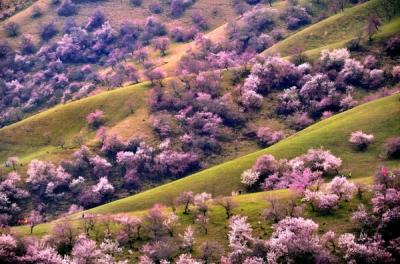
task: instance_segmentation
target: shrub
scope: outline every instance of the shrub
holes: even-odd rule
[[[329,182],[327,187],[327,191],[332,194],[336,194],[339,198],[339,201],[343,200],[348,201],[353,198],[357,190],[357,188],[355,184],[351,182],[350,182],[344,177],[336,176]]]
[[[132,0],[130,1],[132,5],[137,6],[141,6],[143,1],[144,0]]]
[[[88,30],[92,30],[101,26],[106,20],[105,14],[100,10],[96,10],[89,18],[87,24],[86,23],[86,27]]]
[[[260,174],[260,173],[251,169],[247,169],[249,170],[245,170],[241,175],[241,183],[242,183],[248,187],[250,187],[254,185],[259,180]]]
[[[284,135],[282,131],[273,131],[268,127],[260,127],[257,131],[257,137],[259,141],[262,146],[269,146],[274,144],[278,142],[284,138]]]
[[[104,153],[108,156],[112,157],[114,155],[118,152],[125,149],[126,145],[122,141],[117,135],[113,134],[114,135],[107,136],[103,142],[101,150]]]
[[[198,157],[196,154],[190,153],[186,153],[178,152],[170,150],[166,150],[158,154],[155,158],[155,170],[159,172],[159,174],[164,176],[167,175],[178,177],[182,176],[188,172],[197,169],[199,164]]]
[[[247,12],[243,15],[243,20],[247,27],[248,26],[251,30],[255,30],[258,32],[260,32],[266,29],[270,28],[275,24],[276,16],[276,12],[273,10],[266,8],[261,7],[257,7]]]
[[[185,8],[185,4],[183,0],[172,0],[170,6],[170,15],[173,17],[178,17],[182,15],[186,7]]]
[[[151,122],[152,126],[156,132],[160,135],[161,138],[166,138],[170,136],[172,132],[171,122],[171,118],[168,114],[164,113],[163,113],[161,114],[160,114],[151,118]]]
[[[92,191],[95,193],[101,194],[100,195],[100,197],[106,196],[111,194],[114,192],[114,188],[112,184],[108,181],[107,177],[101,177],[98,183],[92,187]]]
[[[91,126],[95,128],[96,128],[101,125],[104,117],[104,112],[98,109],[97,109],[93,112],[89,113],[86,117],[87,123]]]
[[[303,25],[307,24],[311,22],[311,16],[307,13],[306,9],[300,6],[289,6],[287,10],[286,11],[287,15],[287,19],[288,29],[289,29],[293,30],[298,28]]]
[[[392,77],[396,80],[400,80],[400,65],[396,66],[394,66],[391,73]]]
[[[147,229],[149,233],[150,236],[155,239],[160,237],[163,236],[166,231],[166,227],[164,223],[167,217],[165,210],[165,206],[161,204],[154,204],[152,208],[148,210],[146,217],[145,215],[145,220],[147,223]]]
[[[57,13],[60,16],[71,16],[76,14],[77,12],[77,5],[76,5],[69,0],[65,0],[60,4],[62,5],[58,8]]]
[[[374,135],[372,134],[366,134],[361,131],[354,131],[356,132],[352,132],[350,137],[349,140],[349,141],[356,149],[361,151],[366,149],[373,141],[374,139]]]
[[[391,38],[387,41],[386,46],[385,48],[387,53],[392,56],[398,55],[400,52],[400,35],[398,35]]]
[[[31,35],[23,35],[21,38],[21,43],[20,47],[21,53],[25,55],[34,53],[36,51],[36,47],[34,43],[33,38]]]
[[[313,191],[307,190],[304,192],[304,196],[303,201],[307,202],[310,204],[313,211],[318,211],[322,213],[332,213],[332,211],[338,207],[339,201],[339,196],[335,194],[326,194],[320,191]]]
[[[174,27],[170,32],[171,39],[176,42],[185,42],[191,40],[193,40],[196,34],[197,34],[197,30],[196,28],[192,28],[186,29],[179,27]]]
[[[328,150],[320,149],[309,149],[306,154],[300,156],[300,159],[303,160],[305,167],[309,167],[310,169],[314,171],[318,171],[322,173],[334,172],[338,173],[337,172],[342,163],[342,160],[334,155]]]
[[[151,38],[155,36],[160,36],[165,35],[166,31],[166,28],[164,24],[154,17],[152,16],[151,16],[146,19],[145,28],[144,26],[145,31],[149,36]]]
[[[303,112],[299,112],[297,113],[296,113],[292,116],[289,119],[292,127],[297,130],[300,130],[305,128],[313,123],[314,123],[314,121],[313,119],[309,117],[308,113]]]
[[[0,237],[0,261],[4,263],[15,263],[12,261],[15,261],[18,248],[17,245],[17,241],[12,235],[6,234],[1,234]]]
[[[263,96],[252,90],[244,90],[241,95],[239,99],[240,103],[247,109],[257,109],[261,108],[263,100]]]
[[[352,108],[357,105],[358,102],[355,100],[353,98],[349,93],[347,96],[343,97],[340,101],[341,112]]]
[[[395,263],[395,262],[392,256],[383,245],[384,242],[378,235],[371,239],[364,239],[360,238],[360,241],[356,241],[355,235],[349,233],[345,233],[339,237],[338,242],[338,247],[341,251],[343,255],[344,262],[349,263]]]
[[[157,14],[159,14],[163,12],[163,11],[162,7],[160,3],[152,3],[149,5],[149,9],[152,13]]]
[[[318,225],[312,220],[299,217],[287,217],[272,226],[273,232],[270,239],[266,241],[268,250],[268,263],[319,263],[320,261],[330,263],[327,259],[328,252],[320,245],[320,239],[318,235]]]
[[[147,61],[148,55],[148,53],[146,48],[140,48],[136,50],[133,53],[133,57],[140,62],[143,63],[144,63],[146,59]]]
[[[4,40],[0,40],[0,57],[1,59],[5,59],[11,55],[13,54],[13,50],[8,42]]]
[[[375,56],[371,55],[369,55],[365,57],[364,60],[363,64],[365,68],[369,69],[373,69],[376,68],[378,62]]]
[[[154,39],[152,42],[153,47],[161,52],[161,56],[165,56],[167,54],[165,53],[168,48],[170,44],[169,38],[167,37],[159,37],[161,38]]]
[[[208,23],[206,19],[203,14],[199,11],[197,11],[197,10],[193,12],[191,16],[192,21],[196,26],[202,30],[206,30],[208,27]]]
[[[294,112],[296,112],[301,109],[302,104],[300,101],[299,95],[297,87],[293,87],[289,88],[278,94],[278,103],[277,110],[278,114],[282,114],[285,115],[290,114]]]
[[[223,247],[218,243],[214,241],[205,241],[200,245],[199,252],[199,257],[207,263],[217,263],[220,259],[223,252]]]
[[[53,37],[58,33],[58,30],[55,25],[54,22],[49,22],[51,23],[44,24],[40,29],[40,35],[41,39],[45,41],[49,40]]]
[[[247,253],[250,252],[250,248],[249,248],[254,241],[254,239],[252,236],[252,232],[253,230],[251,226],[248,222],[246,216],[235,215],[230,218],[229,224],[229,230],[228,235],[229,247],[232,251],[231,256],[232,257],[239,260],[241,258]]]
[[[289,185],[290,189],[297,193],[303,194],[306,189],[310,186],[319,184],[321,180],[321,174],[318,172],[314,172],[310,170],[312,169],[306,168],[303,170],[293,170],[292,172],[286,173],[286,176],[290,178],[290,183]]]
[[[194,246],[195,240],[194,231],[192,227],[190,226],[188,226],[185,230],[183,234],[182,236],[181,234],[182,244],[182,248],[186,249],[190,251],[192,251]]]
[[[307,102],[314,101],[321,102],[327,99],[329,95],[335,91],[335,83],[331,81],[327,75],[318,73],[307,80],[301,88],[299,94],[304,101]],[[322,110],[325,106],[325,104],[329,105],[329,103],[325,103],[321,107],[320,105],[318,110]]]
[[[99,178],[102,176],[107,176],[109,173],[111,169],[112,165],[105,159],[97,155],[96,156],[90,159],[90,162],[93,167],[93,172],[95,176]]]
[[[320,62],[325,69],[330,70],[328,69],[333,69],[340,70],[343,66],[346,60],[350,58],[350,54],[348,50],[344,48],[340,49],[336,49],[332,51],[326,50],[322,50],[320,58]]]
[[[273,156],[269,154],[265,154],[265,155],[260,156],[256,161],[252,168],[253,172],[258,172],[261,176],[265,177],[274,174],[278,169],[278,163],[274,156]]]
[[[218,136],[221,128],[222,120],[219,116],[210,112],[196,112],[191,116],[184,115],[183,111],[179,112],[183,114],[176,116],[178,120],[182,120],[187,129],[191,132],[200,135]]]
[[[392,137],[386,141],[385,148],[385,153],[388,158],[394,158],[392,159],[400,158],[400,137]]]
[[[264,94],[266,94],[276,89],[282,89],[291,87],[297,84],[301,76],[300,70],[292,63],[279,57],[273,56],[268,57],[260,58],[260,62],[256,63],[252,66],[251,73],[245,82],[250,78],[258,77],[259,83],[257,86],[257,92]]]
[[[19,202],[29,197],[31,195],[23,189],[18,187],[21,183],[21,178],[19,174],[15,172],[11,172],[6,175],[4,179],[0,181],[0,219],[1,217],[0,223],[0,227],[3,227],[4,225],[13,224],[15,219],[20,213],[21,209],[19,206]]]
[[[145,71],[145,76],[151,81],[152,85],[156,84],[157,83],[162,84],[162,80],[166,75],[166,74],[163,70],[159,68],[154,68],[156,69],[150,69]]]
[[[39,8],[41,7],[35,6],[32,8],[31,17],[31,18],[35,19],[41,17],[42,15],[42,10]]]
[[[12,157],[8,157],[6,163],[5,161],[5,166],[8,167],[12,168],[12,170],[16,171],[16,167],[20,161],[19,162],[19,158],[15,156],[10,156]]]
[[[3,27],[5,32],[8,37],[14,37],[18,36],[20,32],[19,33],[19,28],[20,28],[19,24],[18,24],[14,22],[7,22]]]
[[[262,0],[246,0],[247,3],[251,5],[253,5],[257,4]]]
[[[347,83],[356,85],[359,84],[363,77],[364,72],[364,68],[362,64],[358,61],[354,59],[346,59],[343,67],[339,74],[338,78],[339,78],[347,82]]]

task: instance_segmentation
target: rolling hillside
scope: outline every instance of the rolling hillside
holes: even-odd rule
[[[149,5],[159,2],[155,0],[146,1],[140,6],[132,6],[128,0],[119,1],[117,6],[113,1],[101,1],[101,5],[99,2],[81,1],[78,5],[78,14],[75,18],[78,23],[86,24],[88,18],[99,5],[106,16],[110,21],[112,25],[118,25],[125,20],[145,20],[146,17],[152,15],[149,9]],[[211,3],[203,0],[198,0],[178,19],[171,18],[169,15],[169,9],[166,3],[162,4],[163,13],[154,15],[168,24],[174,24],[187,25],[191,23],[191,15],[193,12],[200,11],[209,19],[209,31],[227,22],[230,18],[235,16],[233,7],[225,1],[218,0]],[[39,26],[50,21],[55,21],[57,26],[61,29],[64,23],[67,19],[66,17],[58,16],[56,11],[59,6],[53,6],[49,0],[38,0],[29,7],[19,12],[5,21],[0,22],[0,27],[8,22],[15,22],[21,24],[21,33],[28,33],[37,37],[39,30]],[[35,19],[31,18],[32,11],[35,7],[39,7],[43,13],[40,17]],[[19,38],[10,40],[17,46]],[[1,27],[0,36],[2,38],[6,35]],[[117,13],[119,15],[113,15]]]
[[[126,198],[122,199],[85,211],[87,213],[92,213],[103,215],[129,212],[140,216],[155,203],[168,203],[182,191],[191,190],[195,192],[210,191],[214,196],[225,195],[230,195],[232,191],[237,191],[243,189],[240,180],[240,175],[245,169],[249,168],[260,155],[271,154],[280,158],[290,158],[306,152],[309,148],[324,147],[343,159],[343,164],[341,172],[349,175],[355,182],[371,183],[371,175],[381,165],[392,167],[400,165],[398,160],[385,160],[382,156],[382,145],[386,138],[399,134],[400,129],[400,93],[391,96],[379,99],[365,104],[317,123],[270,147],[205,170],[187,177]],[[248,216],[255,226],[261,210],[267,206],[266,198],[270,197],[282,200],[289,199],[290,193],[286,190],[272,191],[240,195],[233,198],[238,204],[236,211]],[[347,220],[348,213],[355,209],[357,201],[353,201],[351,205],[341,209],[338,215],[323,217],[307,212],[308,216],[314,218],[330,228],[340,231],[347,230],[351,225]],[[364,131],[375,135],[375,141],[366,152],[355,152],[347,142],[350,132],[360,129]],[[218,235],[224,232],[226,222],[223,216],[223,210],[218,206],[213,206],[211,213],[211,229],[216,231],[214,238],[218,239]],[[48,232],[54,222],[39,225],[35,230],[35,235],[42,235]],[[19,227],[15,229],[23,234],[28,232],[28,227]],[[181,214],[183,223],[190,224],[190,218]],[[79,224],[80,213],[75,217]]]
[[[147,100],[149,83],[142,83],[111,91],[107,91],[90,97],[55,107],[11,125],[0,129],[0,159],[5,160],[7,156],[14,155],[19,156],[23,163],[32,159],[48,155],[50,153],[62,153],[71,148],[77,147],[73,140],[80,136],[84,142],[89,139],[94,137],[94,132],[88,130],[85,118],[87,114],[100,107],[104,111],[107,125],[116,126],[128,116],[138,111],[137,117],[144,123],[148,118],[148,113],[144,110]],[[151,136],[151,129],[146,129],[149,125],[140,125],[140,123],[134,122],[140,129],[136,129],[137,135],[144,135]],[[59,139],[65,140],[65,149],[60,148]],[[145,133],[140,133],[145,129]]]
[[[302,48],[307,56],[313,58],[317,57],[323,49],[333,49],[343,47],[350,41],[356,38],[362,32],[364,40],[366,38],[364,33],[368,17],[376,12],[379,12],[379,0],[373,0],[347,9],[301,30],[276,44],[262,53],[265,54],[279,53],[282,57],[292,55],[295,48]],[[391,36],[399,31],[399,17],[388,21],[382,20],[383,25],[377,33],[375,37],[378,39]]]
[[[367,103],[345,112],[319,122],[268,148],[225,163],[162,186],[89,210],[94,213],[116,213],[130,211],[143,210],[158,202],[168,201],[182,191],[189,190],[196,192],[207,191],[217,195],[228,195],[233,191],[237,191],[243,188],[240,183],[240,174],[246,169],[250,168],[256,159],[262,154],[271,154],[279,158],[291,158],[306,152],[310,148],[323,147],[330,150],[336,155],[343,159],[342,173],[351,173],[351,177],[356,178],[370,176],[376,168],[384,164],[391,166],[399,165],[397,160],[387,161],[381,158],[383,144],[386,138],[399,134],[400,128],[400,93],[391,96]],[[351,132],[356,130],[362,130],[375,135],[375,141],[366,152],[354,152],[348,143],[348,138]]]
[[[385,7],[400,6],[400,0],[337,1],[323,0],[274,1],[248,0],[90,0],[30,0],[0,20],[0,263],[168,263],[337,263],[374,264],[397,263],[400,259],[397,249],[400,234],[397,230],[400,188],[400,110],[400,12],[394,10],[391,20]],[[327,154],[321,174],[317,164],[320,156],[304,155],[298,159],[301,169],[288,160],[319,148],[331,151],[341,162]],[[265,154],[273,155],[280,163],[266,160],[252,167]],[[330,52],[323,58],[317,59],[323,49],[348,48]],[[57,29],[48,28],[48,35],[39,32],[51,21]],[[63,4],[66,9],[64,14],[57,11]],[[8,12],[1,2],[0,11]],[[24,1],[12,0],[15,6]]]

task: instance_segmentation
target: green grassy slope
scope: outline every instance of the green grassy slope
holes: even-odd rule
[[[392,36],[400,32],[400,17],[396,17],[389,22],[383,25],[379,30],[374,36],[374,39],[378,39],[378,40],[387,38]]]
[[[260,221],[260,215],[264,209],[269,206],[267,200],[273,198],[280,202],[284,202],[293,197],[291,192],[285,189],[245,194],[232,197],[236,206],[233,210],[233,214],[239,214],[247,216],[250,223],[253,227],[257,235],[266,238],[269,234],[271,230],[271,223],[266,221]],[[321,225],[321,231],[325,231],[332,230],[337,233],[348,231],[354,226],[347,218],[356,208],[360,201],[358,198],[340,207],[333,215],[321,215],[314,213],[307,208],[304,212],[304,217],[311,218]],[[210,221],[208,227],[208,235],[197,231],[197,247],[205,240],[214,240],[218,241],[222,244],[226,244],[225,235],[227,231],[227,221],[224,210],[216,204],[211,204],[209,208],[209,213]],[[178,206],[177,213],[180,219],[176,230],[181,233],[189,225],[193,224],[193,215],[186,215],[182,213],[183,208]],[[43,223],[35,227],[33,235],[38,236],[42,236],[50,233],[54,225],[58,221],[51,221],[53,222]],[[82,229],[82,221],[80,213],[68,219],[76,229]],[[21,226],[13,228],[20,236],[30,235],[30,230],[29,226]],[[132,211],[126,212],[130,215],[142,217],[147,213],[147,210],[141,210],[137,211]],[[365,184],[372,184],[372,177],[354,179],[354,181]],[[106,213],[96,216],[100,218]]]
[[[292,35],[284,40],[279,42],[262,53],[267,54],[278,53],[282,56],[287,56],[291,54],[295,48],[303,48],[306,54],[311,57],[318,56],[322,49],[332,49],[345,46],[347,42],[355,38],[359,32],[363,32],[368,16],[379,6],[379,0],[374,0],[355,6],[337,14],[312,25]],[[384,24],[378,34],[389,36],[400,31],[398,18],[388,22],[383,21]]]
[[[238,190],[242,188],[240,181],[240,174],[246,169],[250,168],[256,159],[261,155],[268,153],[280,158],[291,158],[305,152],[310,148],[323,147],[330,150],[343,159],[343,167],[342,172],[347,173],[351,172],[353,177],[362,177],[371,175],[379,165],[384,164],[391,166],[398,165],[398,161],[386,161],[380,158],[383,148],[383,144],[386,138],[400,134],[400,93],[392,96],[380,99],[360,106],[322,121],[268,148],[202,171],[187,177],[138,194],[91,209],[90,212],[103,214],[112,213],[126,212],[146,209],[158,202],[167,203],[181,192],[185,190],[191,190],[195,192],[207,191],[217,195],[228,195],[233,190]],[[352,150],[347,141],[351,131],[360,130],[375,134],[375,141],[366,152],[356,152]]]
[[[88,130],[85,117],[89,113],[98,108],[104,111],[107,126],[112,126],[129,115],[145,106],[147,101],[149,82],[139,84],[125,87],[111,91],[104,92],[93,96],[55,107],[30,117],[19,122],[0,129],[0,160],[5,160],[7,156],[11,155],[20,157],[22,162],[51,153],[66,152],[56,145],[58,145],[57,141],[62,138],[66,141],[66,146],[73,146],[73,139],[79,136],[86,139],[95,133],[92,131]]]
[[[232,190],[242,189],[239,177],[243,170],[249,168],[260,155],[269,153],[281,158],[290,158],[303,153],[311,147],[325,147],[343,159],[343,167],[342,172],[351,172],[354,180],[370,184],[373,171],[382,164],[393,167],[400,165],[398,160],[385,161],[381,158],[382,146],[386,138],[400,134],[400,93],[391,96],[379,99],[360,106],[322,121],[268,148],[200,172],[187,177],[159,187],[88,210],[88,212],[99,214],[112,214],[124,212],[130,212],[134,214],[140,214],[155,203],[168,203],[181,192],[185,190],[191,190],[195,192],[207,191],[212,192],[214,196],[230,194]],[[273,197],[281,200],[289,197],[289,193],[286,189],[276,191],[241,195],[234,198],[239,206],[234,212],[249,216],[252,223],[257,226],[260,210],[266,207],[265,197]],[[360,129],[375,135],[375,141],[366,152],[354,152],[347,142],[350,132]],[[339,209],[340,214],[321,218],[315,215],[308,215],[325,226],[324,228],[332,227],[331,223],[335,222],[334,228],[341,230],[347,230],[350,225],[346,219],[349,212],[355,208],[356,204]],[[210,227],[213,231],[208,233],[218,236],[226,231],[226,222],[223,217],[223,210],[217,206],[212,208]],[[42,235],[49,232],[54,222],[40,224],[35,230],[35,235]],[[29,228],[25,226],[15,228],[21,235],[28,234]],[[79,214],[74,220],[79,226]],[[183,223],[190,223],[190,219],[182,219]]]

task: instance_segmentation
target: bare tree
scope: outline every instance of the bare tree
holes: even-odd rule
[[[186,191],[181,193],[180,193],[178,197],[175,199],[174,203],[178,205],[183,205],[184,207],[184,214],[188,214],[190,211],[190,205],[193,204],[194,195],[192,191]]]
[[[41,212],[33,210],[32,212],[31,210],[29,217],[28,216],[28,221],[30,228],[30,234],[34,233],[33,232],[34,227],[43,221],[43,216],[39,213]]]
[[[379,19],[376,15],[371,15],[368,17],[367,24],[365,30],[368,36],[369,41],[372,41],[372,37],[378,30],[381,23]]]
[[[267,201],[268,202],[270,206],[268,208],[264,210],[263,215],[265,219],[273,221],[275,223],[279,222],[282,218],[283,220],[283,214],[282,209],[279,205],[276,199],[270,198],[268,198]]]
[[[286,216],[295,217],[299,217],[301,214],[303,210],[303,206],[298,204],[298,199],[295,198],[297,197],[292,197],[286,204],[285,202],[286,213],[285,218]]]
[[[264,210],[263,214],[264,218],[272,221],[276,223],[288,216],[291,217],[296,217],[300,216],[301,212],[302,212],[303,208],[302,206],[298,204],[296,197],[293,197],[286,201],[281,201],[281,202],[276,199],[272,198],[268,198],[267,201],[268,202],[270,206],[266,209]]]
[[[356,183],[357,192],[357,196],[360,200],[363,199],[365,192],[369,191],[368,190],[368,186],[366,184],[360,183]]]
[[[95,227],[96,223],[96,215],[87,213],[87,214],[84,215],[82,222],[83,228],[85,232],[86,235],[89,236],[90,231],[93,231]]]
[[[228,218],[229,220],[233,213],[233,209],[237,207],[237,204],[233,201],[232,197],[220,197],[216,199],[216,203],[221,206],[225,209],[226,216],[227,220]]]

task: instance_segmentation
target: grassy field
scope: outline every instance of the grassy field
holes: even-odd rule
[[[261,238],[267,238],[271,232],[271,222],[263,220],[261,216],[263,210],[270,206],[268,200],[273,199],[281,203],[293,198],[293,194],[287,189],[278,190],[245,194],[232,197],[236,206],[233,210],[233,213],[247,216],[250,223],[254,230],[254,234]],[[350,202],[342,204],[338,210],[333,215],[320,215],[311,211],[309,207],[305,209],[303,215],[304,217],[311,218],[319,224],[321,233],[331,230],[337,233],[342,233],[351,230],[355,225],[348,220],[350,214],[355,210],[360,202],[366,202],[366,197],[361,200],[356,198]],[[226,245],[225,235],[227,232],[228,222],[224,210],[219,205],[212,203],[209,208],[209,214],[210,220],[208,226],[208,234],[204,234],[200,229],[196,230],[196,245],[199,246],[204,240],[212,240],[219,241],[222,245]],[[184,215],[182,207],[177,207],[176,212],[180,219],[177,228],[177,232],[182,232],[189,225],[193,225],[193,215]],[[58,221],[54,221],[37,225],[34,230],[33,235],[38,236],[47,235]],[[77,230],[82,230],[82,225],[81,214],[75,214],[77,215],[67,218]],[[31,229],[27,226],[23,226],[12,229],[22,236],[29,235]],[[126,211],[127,214],[142,217],[147,213],[147,210]],[[357,178],[353,181],[359,183],[368,184],[372,184],[372,177]],[[96,216],[100,218],[113,213],[103,213]],[[171,207],[166,209],[171,212]]]
[[[380,27],[379,31],[374,35],[374,39],[378,40],[385,39],[399,33],[400,29],[400,17],[395,17],[389,22]]]
[[[317,57],[322,49],[332,49],[345,46],[347,42],[355,38],[359,32],[363,32],[367,22],[368,16],[374,12],[379,7],[379,0],[373,0],[347,9],[310,26],[298,32],[279,42],[262,53],[265,54],[279,53],[282,57],[291,55],[295,48],[302,48],[309,57]],[[398,23],[398,17],[390,22],[386,21],[382,21],[384,25],[378,33],[387,36],[399,31]]]
[[[127,127],[123,125],[124,120],[137,111],[138,115],[135,116],[141,120],[130,124],[140,127],[137,131],[142,135],[144,129],[149,128],[148,121],[148,114],[143,109],[147,103],[149,83],[145,83],[129,86],[114,90],[103,92],[93,96],[62,105],[59,105],[18,122],[0,129],[0,160],[5,160],[8,155],[19,156],[23,163],[35,158],[46,156],[51,153],[63,153],[68,151],[59,147],[59,140],[62,139],[65,143],[67,149],[77,147],[74,141],[79,136],[84,142],[89,139],[94,137],[94,131],[88,129],[86,121],[86,115],[96,109],[101,109],[105,115],[105,125],[110,127],[117,126],[122,126],[120,130],[129,129],[131,136],[135,134],[135,129],[131,127]],[[151,128],[145,131],[148,136],[152,135]]]

